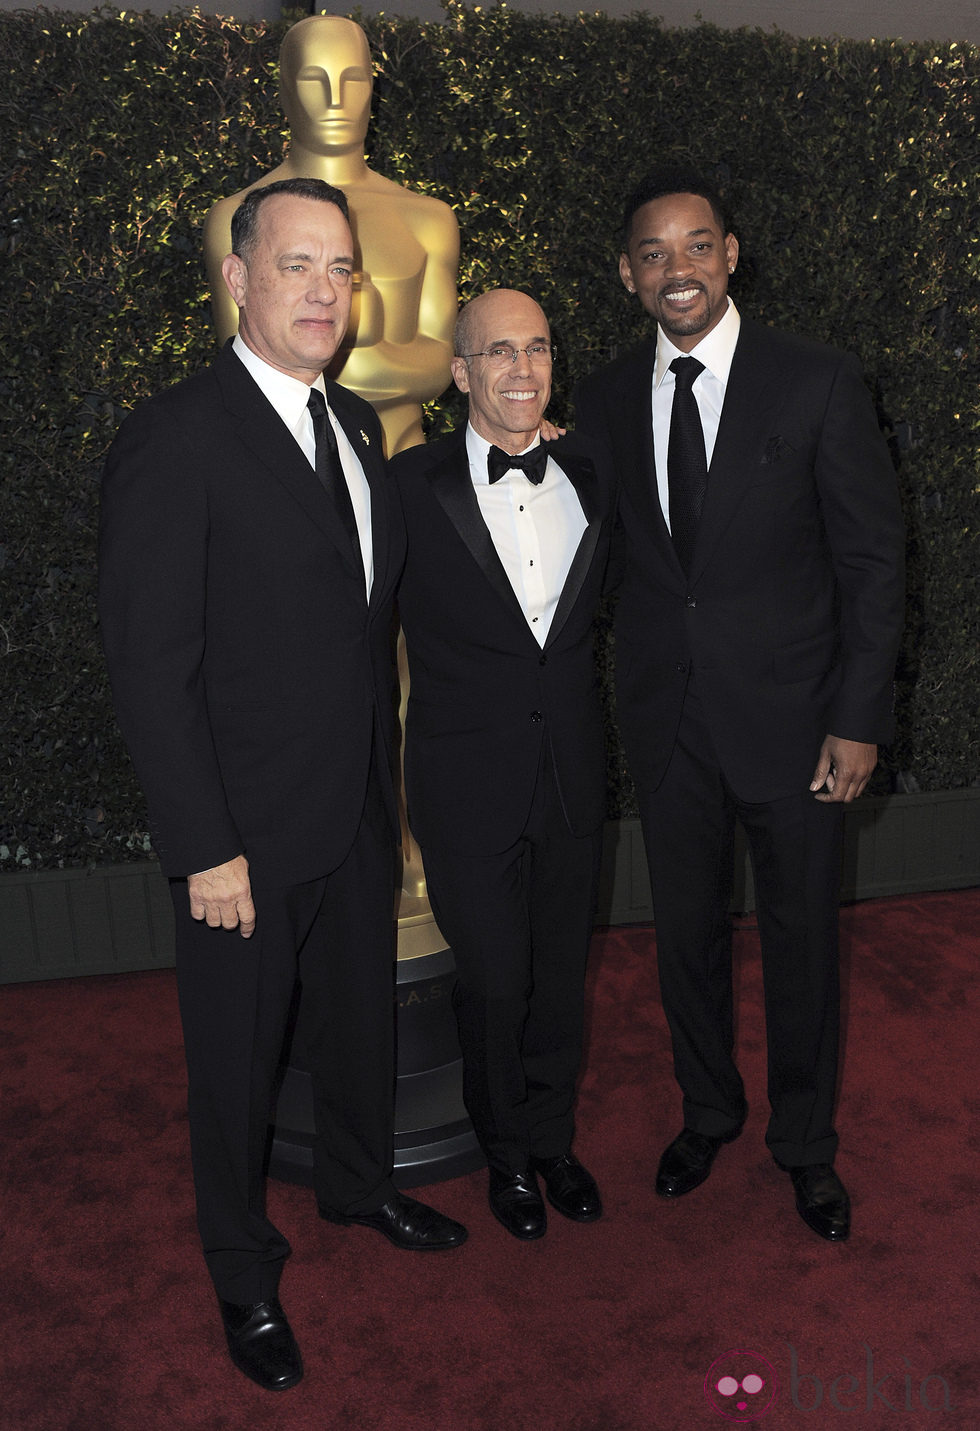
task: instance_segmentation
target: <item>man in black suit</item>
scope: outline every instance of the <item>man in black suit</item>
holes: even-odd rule
[[[293,1386],[302,1376],[301,1358],[276,1293],[289,1244],[264,1213],[264,1157],[275,1075],[297,974],[303,986],[304,1029],[315,1100],[314,1184],[320,1214],[332,1222],[371,1226],[405,1249],[458,1246],[466,1229],[393,1189],[392,1168],[395,800],[391,764],[393,741],[392,595],[405,553],[404,528],[386,476],[380,426],[369,405],[321,376],[347,329],[354,251],[343,193],[317,180],[292,180],[252,191],[236,212],[223,276],[241,312],[240,330],[210,368],[142,406],[125,422],[110,454],[104,476],[100,560],[100,617],[117,714],[148,800],[154,845],[171,885],[176,916],[178,984],[188,1070],[191,1144],[200,1231],[234,1363],[270,1390]]]
[[[644,181],[626,204],[621,279],[658,325],[657,335],[584,381],[576,394],[578,422],[611,452],[623,489],[620,503],[625,569],[616,622],[617,709],[636,787],[653,891],[661,987],[683,1099],[684,1128],[661,1158],[656,1187],[665,1198],[683,1195],[703,1182],[721,1145],[737,1137],[747,1113],[743,1085],[734,1061],[730,906],[735,818],[745,826],[754,869],[766,996],[771,1114],[766,1141],[777,1163],[791,1174],[800,1216],[823,1238],[842,1241],[849,1232],[849,1198],[833,1166],[837,1143],[833,1114],[838,1058],[839,992],[837,917],[843,808],[862,792],[891,729],[892,677],[902,624],[903,531],[893,470],[856,362],[847,354],[741,319],[726,293],[739,251],[714,192],[696,175],[661,172]]]
[[[440,441],[399,454],[391,466],[401,494],[408,536],[408,558],[398,597],[411,680],[406,726],[405,776],[410,826],[421,848],[433,912],[454,953],[457,975],[454,998],[463,1057],[465,1102],[489,1165],[489,1200],[494,1215],[517,1239],[536,1239],[546,1231],[546,1212],[536,1175],[542,1175],[551,1204],[565,1216],[585,1223],[601,1216],[597,1183],[571,1152],[575,1084],[581,1060],[585,964],[591,932],[605,801],[604,747],[593,659],[593,622],[602,586],[610,533],[612,483],[583,446],[570,438],[543,448],[537,431],[550,395],[553,351],[547,319],[537,303],[521,292],[496,289],[465,306],[456,327],[453,376],[469,400],[469,426]]]

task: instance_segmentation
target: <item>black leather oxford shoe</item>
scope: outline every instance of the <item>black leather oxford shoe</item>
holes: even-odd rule
[[[429,1206],[403,1194],[397,1192],[378,1210],[362,1214],[344,1214],[320,1207],[320,1214],[325,1220],[345,1226],[353,1225],[364,1226],[379,1231],[398,1248],[405,1250],[444,1250],[457,1247],[466,1241],[468,1234],[465,1227]]]
[[[850,1199],[831,1163],[819,1163],[814,1165],[789,1167],[785,1169],[789,1173],[796,1195],[796,1206],[801,1217],[810,1228],[825,1240],[842,1242],[848,1238],[850,1230]]]
[[[294,1386],[302,1379],[303,1369],[299,1350],[281,1305],[276,1298],[246,1306],[218,1299],[231,1358],[237,1368],[264,1389],[283,1390]]]
[[[569,1152],[556,1158],[532,1158],[532,1167],[544,1179],[548,1202],[565,1217],[580,1222],[590,1222],[600,1218],[603,1210],[599,1191],[594,1178],[573,1155]]]
[[[544,1235],[547,1225],[546,1209],[535,1179],[533,1171],[518,1174],[500,1171],[490,1168],[489,1205],[495,1217],[513,1236],[521,1240],[534,1240]]]
[[[657,1195],[667,1198],[676,1198],[693,1190],[706,1180],[719,1150],[726,1143],[735,1140],[740,1130],[728,1135],[713,1137],[685,1128],[666,1149],[660,1160],[655,1187]]]

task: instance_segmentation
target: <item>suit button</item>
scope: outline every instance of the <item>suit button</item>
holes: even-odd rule
[[[547,656],[543,654],[539,658],[539,665],[544,667],[547,663]]]
[[[687,663],[682,662],[678,662],[676,666],[677,672],[682,674],[687,671]]]
[[[540,723],[542,719],[542,715],[540,711],[532,711],[530,718],[533,723]]]
[[[694,609],[696,606],[696,600],[693,596],[689,595],[686,599],[686,606],[691,609]]]

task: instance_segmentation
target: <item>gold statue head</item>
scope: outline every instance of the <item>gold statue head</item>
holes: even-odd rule
[[[304,148],[320,153],[342,153],[363,146],[370,117],[373,78],[370,51],[364,31],[354,22],[341,16],[313,15],[290,27],[280,47],[280,90],[282,106],[289,121],[293,139]]]

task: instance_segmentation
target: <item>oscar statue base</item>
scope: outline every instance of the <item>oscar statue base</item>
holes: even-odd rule
[[[395,1101],[394,1182],[402,1188],[428,1184],[476,1170],[485,1162],[462,1101],[462,1067],[451,997],[455,964],[425,899],[402,895],[399,906],[396,985],[397,1029],[397,1076]],[[300,1010],[274,1116],[269,1171],[274,1178],[306,1185],[312,1184],[312,1145],[315,1128],[311,1081],[302,1054],[302,1016]]]

